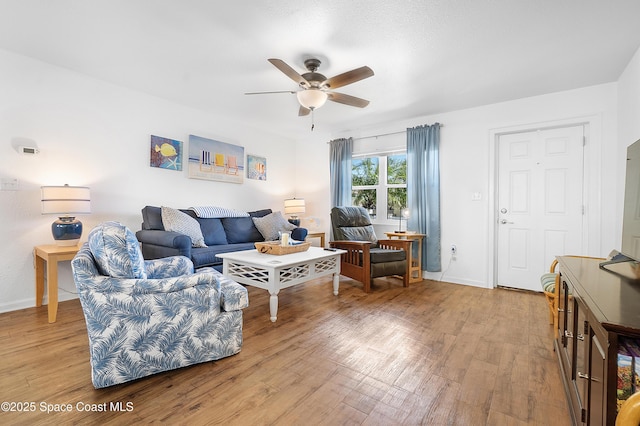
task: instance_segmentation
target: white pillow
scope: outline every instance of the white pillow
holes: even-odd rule
[[[289,232],[296,228],[296,226],[288,222],[282,215],[280,211],[276,211],[263,217],[253,217],[252,219],[256,227],[266,241],[274,241],[279,239],[279,232]]]
[[[204,239],[200,225],[195,219],[185,213],[172,208],[161,206],[161,216],[164,227],[166,231],[172,231],[184,234],[190,237],[192,242],[192,247],[207,247],[204,241]]]

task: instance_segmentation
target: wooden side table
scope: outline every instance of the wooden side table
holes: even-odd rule
[[[320,247],[323,248],[325,247],[325,233],[323,232],[308,232],[306,239],[311,238],[319,238],[320,240]]]
[[[394,238],[412,240],[412,248],[409,254],[408,260],[410,264],[410,272],[409,283],[421,282],[423,280],[421,264],[422,254],[422,241],[426,234],[421,234],[408,232],[404,233],[392,232],[386,232],[387,238],[392,239]],[[413,258],[413,246],[417,241],[417,257]]]
[[[53,324],[56,320],[58,304],[58,262],[68,260],[72,260],[79,250],[79,246],[38,245],[34,249],[35,278],[36,296],[36,307],[42,307],[44,291],[44,272],[46,263],[46,269],[48,301],[48,322]]]

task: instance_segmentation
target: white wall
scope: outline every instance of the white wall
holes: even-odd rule
[[[616,166],[616,176],[620,187],[623,187],[625,177],[626,155],[626,148],[635,141],[640,140],[640,48],[630,61],[625,70],[621,75],[618,82],[618,105],[619,115],[618,119],[619,139],[617,156],[618,160]],[[617,191],[618,196],[615,203],[617,221],[616,228],[622,234],[622,215],[624,199],[624,191]],[[616,246],[619,250],[620,245]]]
[[[594,255],[605,255],[613,248],[619,246],[619,233],[616,226],[617,216],[611,207],[616,201],[616,191],[607,190],[619,186],[619,177],[613,172],[617,164],[617,123],[616,82],[586,88],[423,117],[359,130],[350,134],[332,135],[328,138],[353,136],[354,138],[400,131],[418,125],[439,122],[445,126],[441,129],[441,179],[442,263],[444,273],[428,274],[430,278],[483,287],[493,287],[492,272],[493,259],[491,247],[493,237],[489,232],[494,211],[489,201],[493,196],[491,135],[502,129],[534,126],[552,122],[584,121],[585,117],[593,124],[588,149],[590,200],[596,208],[589,212],[589,231],[585,252]],[[308,213],[322,216],[328,222],[329,201],[328,188],[328,146],[319,143],[313,145],[315,161],[306,165],[304,173],[298,172],[299,188],[314,184],[317,190],[307,196],[309,203],[319,208]],[[456,243],[458,250],[457,260],[450,262],[448,247]],[[481,201],[471,201],[474,191],[482,194]],[[375,139],[368,139],[373,146],[380,141]],[[387,230],[379,227],[377,233]],[[323,175],[323,181],[316,178]]]
[[[18,179],[18,191],[0,191],[0,303],[0,312],[34,306],[35,294],[32,250],[35,245],[53,243],[49,227],[56,217],[40,215],[40,185],[85,185],[91,188],[92,214],[79,217],[85,228],[83,240],[94,225],[107,220],[118,220],[134,230],[140,229],[142,207],[148,204],[183,208],[195,205],[216,205],[246,210],[265,208],[281,210],[283,200],[295,194],[295,170],[290,166],[295,150],[295,143],[250,128],[243,122],[227,117],[218,117],[107,83],[5,51],[0,52],[0,179]],[[193,134],[243,146],[246,153],[267,157],[268,181],[244,180],[243,184],[221,183],[187,178],[185,157],[183,172],[149,167],[150,134],[184,141],[183,148],[188,149],[188,135]],[[68,261],[63,262],[59,274],[60,300],[76,297],[67,291],[75,290]],[[41,153],[32,157],[19,154],[16,147],[24,144],[37,146]],[[281,155],[291,151],[291,156]]]
[[[302,225],[329,232],[329,199],[328,140],[338,137],[358,137],[395,132],[421,124],[443,123],[441,153],[442,187],[442,212],[443,280],[491,288],[491,236],[488,231],[494,209],[488,204],[492,195],[490,134],[501,129],[589,117],[596,123],[588,151],[590,165],[590,194],[598,209],[590,212],[588,255],[604,255],[620,245],[623,170],[625,147],[640,137],[640,53],[636,53],[619,82],[390,123],[337,135],[318,126],[306,139],[293,142],[250,128],[232,117],[217,117],[0,50],[0,147],[0,179],[19,179],[18,191],[0,191],[0,239],[0,312],[34,305],[33,245],[52,242],[49,227],[54,218],[40,215],[39,187],[44,184],[90,185],[92,192],[92,214],[81,218],[87,230],[105,220],[118,220],[135,230],[139,229],[141,208],[146,204],[182,207],[198,204],[213,204],[248,210],[266,207],[279,211],[283,199],[294,195],[307,200],[307,210]],[[149,168],[149,134],[183,140],[186,147],[189,133],[245,146],[245,152],[267,157],[268,182],[246,180],[240,185],[187,179],[186,173]],[[74,288],[68,264],[61,264],[60,287],[72,292]],[[18,154],[16,147],[24,143],[37,146],[42,153],[30,157]],[[448,247],[454,242],[458,247],[457,261],[449,263]],[[470,201],[473,192],[481,192],[482,201]],[[61,291],[61,301],[75,296]],[[433,274],[429,277],[439,279],[442,274]]]

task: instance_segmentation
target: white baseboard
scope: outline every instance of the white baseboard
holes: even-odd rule
[[[18,301],[14,301],[9,303],[0,303],[0,313],[8,312],[35,307],[35,303],[34,299],[30,298],[28,299],[23,299]],[[79,297],[75,294],[61,291],[58,297],[59,302],[76,299]],[[43,305],[47,306],[48,302],[48,298],[46,296],[44,299]]]
[[[431,272],[423,271],[423,278],[428,279],[435,281],[440,281],[476,287],[485,288],[494,288],[492,287],[488,287],[486,283],[481,281],[470,280],[462,278],[446,275],[442,278],[442,272]]]

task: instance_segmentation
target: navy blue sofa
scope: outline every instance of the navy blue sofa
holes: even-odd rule
[[[207,247],[197,248],[192,247],[191,238],[181,233],[165,231],[163,226],[160,207],[152,206],[145,206],[142,210],[142,229],[136,233],[137,240],[141,242],[144,259],[154,259],[172,256],[185,256],[191,259],[195,268],[208,267],[214,267],[217,271],[222,271],[222,259],[218,258],[217,254],[236,251],[249,250],[255,248],[254,243],[264,241],[263,236],[254,225],[252,217],[262,217],[272,213],[272,209],[266,209],[250,212],[248,217],[208,218],[198,218],[193,210],[179,209],[199,222]],[[293,239],[302,241],[306,238],[307,232],[306,228],[296,228],[290,233]]]

